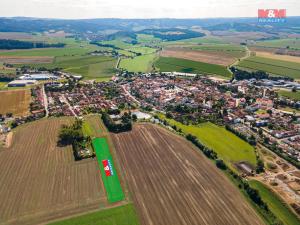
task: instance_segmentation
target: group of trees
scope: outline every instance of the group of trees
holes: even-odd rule
[[[61,129],[59,133],[59,143],[65,145],[74,144],[77,142],[81,142],[84,140],[84,136],[82,130],[82,120],[76,119],[73,125],[62,125]]]
[[[269,76],[266,72],[262,71],[250,72],[238,69],[234,67],[230,67],[230,69],[233,73],[234,75],[234,79],[238,80],[251,79],[255,78],[256,79],[268,79],[269,77]]]
[[[128,131],[132,130],[132,126],[131,115],[127,113],[123,113],[125,114],[121,117],[121,121],[116,122],[111,119],[108,113],[104,112],[102,114],[102,119],[105,125],[110,132],[112,132],[116,133]]]
[[[190,141],[200,149],[208,158],[216,160],[217,159],[218,159],[217,153],[215,152],[211,149],[202,144],[197,138],[196,136],[189,134],[187,134],[186,137],[186,139]]]
[[[33,42],[14,40],[0,39],[0,49],[10,50],[11,49],[22,49],[41,48],[51,48],[49,47],[61,48],[65,46],[65,44],[63,43],[59,43],[51,44],[39,42]]]

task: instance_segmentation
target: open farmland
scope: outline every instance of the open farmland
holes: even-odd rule
[[[300,57],[288,55],[282,55],[276,54],[269,52],[258,51],[254,54],[257,56],[267,58],[278,60],[280,60],[292,62],[300,63]]]
[[[96,212],[91,213],[73,218],[60,221],[49,224],[50,225],[139,225],[139,221],[136,214],[134,207],[132,203],[129,204],[109,209],[107,209]]]
[[[216,44],[212,45],[201,45],[193,46],[189,47],[193,50],[195,50],[207,52],[218,54],[223,57],[225,56],[230,57],[236,58],[240,58],[246,55],[246,51],[245,47],[240,45],[226,44]]]
[[[258,46],[266,47],[277,48],[286,48],[300,50],[300,39],[298,38],[289,38],[285,39],[281,39],[271,40],[256,42],[255,45]]]
[[[218,53],[207,51],[201,51],[193,50],[186,48],[166,48],[159,54],[163,57],[171,57],[184,59],[207,63],[220,65],[227,66],[235,62],[237,60],[233,57],[227,56],[226,54]]]
[[[160,57],[155,63],[155,67],[159,69],[162,72],[173,72],[171,71],[190,73],[209,74],[213,74],[221,76],[228,78],[231,76],[230,72],[227,70],[225,66],[223,66],[212,64],[200,62],[193,61],[184,59],[180,59],[168,57]]]
[[[1,185],[0,194],[0,224],[35,224],[87,211],[107,206],[105,191],[100,175],[98,164],[96,159],[88,159],[81,161],[74,161],[74,158],[71,146],[61,147],[57,146],[57,139],[58,131],[61,125],[71,121],[67,118],[53,118],[41,120],[23,125],[17,128],[14,132],[11,148],[7,149],[0,149],[0,181]]]
[[[48,63],[52,63],[53,61],[53,57],[43,56],[38,56],[40,57],[34,56],[0,56],[0,62],[2,62],[10,64],[33,64]]]
[[[14,115],[18,116],[27,115],[29,112],[29,106],[31,98],[30,92],[27,88],[26,90],[18,90],[0,91],[0,102],[1,100],[0,109],[0,114],[12,113]]]
[[[154,54],[150,54],[139,56],[132,58],[121,59],[121,61],[119,67],[127,70],[131,72],[148,72],[152,71],[152,65],[156,57],[156,56],[155,52]]]
[[[113,139],[128,185],[142,225],[153,224],[157,225],[176,224],[187,224],[191,225],[208,224],[229,225],[239,224],[248,225],[263,224],[252,208],[248,204],[235,186],[203,155],[190,143],[184,139],[160,127],[149,124],[140,124],[133,127],[133,131],[129,132],[112,135]]]
[[[300,101],[300,93],[299,91],[295,92],[289,91],[280,90],[278,93],[280,97],[281,96],[285,97],[298,101]]]
[[[277,75],[285,76],[293,78],[298,79],[300,78],[300,63],[290,62],[281,60],[277,60],[273,59],[254,56],[252,56],[248,58],[240,62],[239,62],[238,66],[244,68],[245,68],[253,70],[261,70],[272,74]]]
[[[223,159],[226,164],[234,170],[236,170],[233,164],[242,161],[246,161],[253,166],[257,165],[256,164],[256,158],[255,154],[254,149],[251,145],[241,139],[223,127],[221,127],[209,122],[198,125],[185,125],[172,119],[168,119],[163,114],[159,114],[160,119],[166,119],[170,125],[176,125],[177,128],[181,128],[185,134],[191,134],[197,137],[203,144],[212,149],[217,153],[219,157]]]

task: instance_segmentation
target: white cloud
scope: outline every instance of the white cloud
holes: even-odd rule
[[[128,0],[1,0],[0,16],[23,16],[32,17],[55,18],[131,18],[195,18],[218,17],[253,17],[257,15],[257,8],[287,8],[287,15],[300,15],[300,2],[297,0],[214,0]]]

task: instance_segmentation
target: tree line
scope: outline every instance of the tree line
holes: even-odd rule
[[[65,46],[65,44],[63,43],[59,43],[51,44],[40,42],[33,42],[14,40],[0,39],[0,49],[8,50],[15,49],[22,49],[41,48],[51,48],[49,47],[57,48],[61,48]]]

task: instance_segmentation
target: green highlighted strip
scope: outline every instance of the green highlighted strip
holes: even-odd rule
[[[105,138],[94,138],[92,142],[94,150],[95,150],[103,181],[107,194],[108,201],[111,203],[123,200],[125,196],[122,190],[120,182],[117,174],[111,154],[109,148],[108,144]]]

